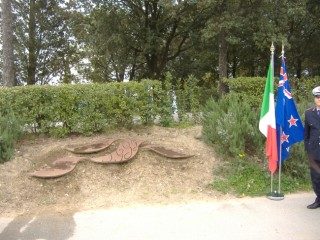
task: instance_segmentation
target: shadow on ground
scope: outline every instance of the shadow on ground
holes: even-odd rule
[[[20,215],[13,219],[3,230],[0,234],[0,239],[11,240],[34,240],[38,239],[55,240],[65,240],[70,238],[73,234],[75,227],[75,222],[72,214],[63,215],[51,214],[46,215],[30,216]]]

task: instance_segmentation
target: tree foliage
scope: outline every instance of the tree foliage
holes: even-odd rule
[[[114,78],[118,81],[122,81],[125,77],[130,79],[146,77],[151,78],[162,78],[170,63],[174,61],[184,52],[192,48],[195,44],[191,41],[193,33],[204,23],[201,11],[193,1],[183,1],[179,2],[167,1],[145,1],[125,0],[123,1],[106,1],[98,7],[94,9],[91,14],[84,19],[87,24],[86,32],[83,36],[83,40],[89,48],[89,57],[94,67],[93,74],[99,73],[98,79]]]
[[[219,79],[243,76],[265,76],[269,58],[269,47],[274,40],[276,47],[276,55],[280,55],[282,42],[284,43],[290,72],[299,78],[305,75],[311,76],[320,75],[320,46],[318,42],[320,35],[320,3],[316,0],[290,0],[280,1],[258,0],[205,0],[201,1],[191,0],[178,1],[166,0],[54,0],[15,0],[12,5],[14,17],[14,50],[16,82],[20,84],[44,84],[55,81],[67,83],[81,81],[105,82],[110,81],[137,80],[144,78],[164,79],[166,72],[171,72],[174,78],[188,79],[189,74],[200,79],[207,74]],[[218,82],[220,91],[226,91],[223,80]]]
[[[51,0],[45,1],[39,1],[35,0],[27,1],[17,0],[15,5],[16,13],[16,29],[15,33],[16,39],[16,56],[17,78],[18,82],[30,84],[44,84],[55,80],[58,76],[61,82],[69,83],[72,79],[71,68],[77,62],[77,44],[76,40],[72,35],[71,26],[71,16],[63,6],[63,1],[55,1]]]

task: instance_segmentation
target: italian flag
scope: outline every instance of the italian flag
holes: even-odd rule
[[[278,155],[277,143],[276,124],[275,114],[274,97],[274,87],[273,72],[273,68],[272,63],[270,63],[264,93],[261,111],[260,115],[259,128],[261,132],[266,138],[266,155],[268,159],[269,165],[269,169],[272,174],[276,171],[277,167]]]

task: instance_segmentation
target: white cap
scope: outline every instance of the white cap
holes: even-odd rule
[[[312,94],[315,96],[320,96],[320,86],[315,87],[312,91]]]

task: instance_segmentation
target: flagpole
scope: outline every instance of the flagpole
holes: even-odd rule
[[[280,198],[280,195],[284,195],[281,192],[281,179],[282,163],[282,148],[281,143],[282,145],[281,141],[282,131],[282,127],[280,127],[280,131],[278,132],[280,132],[279,136],[280,134],[279,139],[280,137],[279,141],[280,145],[279,150],[279,161],[278,165],[280,166],[278,166],[279,172],[278,188],[278,194]],[[283,199],[278,199],[281,200]]]
[[[279,152],[279,164],[278,162],[279,168],[278,166],[279,171],[278,188],[277,196],[277,200],[281,200],[284,199],[284,195],[281,192],[281,181],[282,165],[282,144],[281,140],[282,132],[282,128],[280,125],[279,138],[279,146],[280,146],[278,150]],[[284,58],[284,45],[282,41],[282,48],[281,57]]]
[[[281,193],[281,181],[282,163],[282,148],[281,144],[282,144],[281,140],[282,132],[282,128],[280,125],[279,138],[279,146],[280,146],[278,150],[279,152],[278,169],[279,173],[278,186],[278,190],[277,192],[275,191],[271,199],[274,200],[282,200],[284,199],[284,195],[285,194]]]
[[[279,170],[279,174],[278,187],[278,194],[282,193],[281,192],[281,179],[282,163],[282,144],[281,140],[282,132],[282,128],[280,125],[280,134],[279,139],[280,137],[279,141],[280,145],[278,152],[279,150],[279,168],[278,166]],[[282,45],[281,58],[284,58],[284,45],[282,41]]]
[[[274,80],[274,54],[275,48],[273,42],[272,43],[270,48],[271,54],[271,59],[272,73],[272,77]],[[273,174],[271,171],[271,192],[270,192],[272,195],[273,191]]]
[[[281,198],[280,190],[281,184],[280,186],[281,170],[281,161],[280,159],[279,172],[279,179],[278,192],[273,190],[273,173],[271,173],[271,192],[266,196],[271,200],[282,200],[283,198],[282,196]],[[274,54],[275,48],[273,42],[270,48],[271,54],[271,58],[272,74],[273,80],[274,78]],[[281,153],[280,151],[280,155],[281,157]],[[281,135],[280,136],[281,138]]]
[[[278,170],[279,174],[278,185],[278,191],[271,192],[271,196],[269,196],[269,199],[279,201],[284,199],[284,195],[281,192],[281,180],[282,162],[282,146],[281,144],[282,128],[280,125],[279,137],[278,142],[279,140],[279,144],[278,155],[279,156],[278,163]],[[284,46],[282,43],[282,55],[280,56],[284,57]]]

